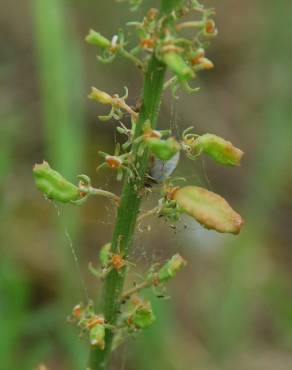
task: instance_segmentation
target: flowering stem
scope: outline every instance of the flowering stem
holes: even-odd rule
[[[140,145],[139,141],[133,144],[133,152],[136,159],[135,167],[136,167],[138,174],[134,179],[130,178],[125,179],[111,244],[111,249],[113,253],[118,252],[127,258],[131,245],[141,201],[141,192],[144,187],[144,180],[149,160],[148,150],[145,150],[142,156],[136,156]],[[148,119],[151,124],[153,129],[156,126],[163,88],[166,66],[153,55],[150,60],[146,68],[142,100],[142,105],[136,126],[134,139],[138,137],[142,134],[144,124]],[[113,270],[108,274],[105,280],[102,302],[102,308],[106,321],[111,325],[115,325],[117,320],[124,281],[125,277],[126,269],[118,271]],[[89,370],[106,370],[112,349],[113,332],[106,329],[105,342],[105,349],[93,348],[91,352]],[[168,14],[181,4],[182,0],[162,0],[161,11],[163,15]]]
[[[141,200],[141,196],[139,192],[144,186],[143,181],[148,163],[148,153],[146,150],[142,157],[138,157],[135,165],[139,175],[134,179],[125,179],[124,185],[111,245],[112,252],[114,253],[119,250],[126,258],[129,251],[134,231]],[[143,104],[136,128],[135,136],[138,137],[142,132],[144,122],[149,119],[153,127],[157,119],[164,79],[165,70],[165,66],[153,56],[149,64],[145,79],[143,95]],[[114,325],[118,315],[120,301],[125,275],[125,269],[119,272],[112,270],[108,275],[104,283],[103,302],[103,312],[108,323]],[[97,348],[92,350],[90,361],[90,370],[100,370],[105,369],[110,355],[113,336],[113,332],[106,330],[105,349],[102,351]],[[133,151],[137,153],[139,143],[134,146]]]

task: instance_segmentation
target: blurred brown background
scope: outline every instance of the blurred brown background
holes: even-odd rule
[[[154,261],[164,259],[178,251],[188,260],[188,265],[169,286],[170,300],[153,299],[157,318],[156,324],[123,347],[110,369],[133,370],[288,370],[292,369],[292,217],[291,206],[292,170],[292,95],[291,0],[258,0],[252,1],[208,0],[207,4],[216,7],[219,36],[212,43],[207,55],[215,62],[216,68],[208,73],[202,73],[196,83],[202,90],[196,95],[181,94],[177,102],[167,93],[163,102],[159,123],[160,129],[171,126],[176,136],[193,124],[198,133],[213,132],[229,140],[246,152],[241,168],[236,169],[222,168],[206,159],[195,162],[182,159],[176,173],[185,176],[189,183],[202,185],[225,196],[247,221],[240,237],[227,236],[205,231],[196,223],[186,218],[173,230],[165,222],[154,220],[143,223],[136,235],[133,259],[138,260],[138,270],[143,271]],[[101,286],[90,274],[87,267],[89,261],[97,262],[99,248],[110,239],[115,215],[114,209],[105,200],[93,199],[83,207],[57,206],[44,200],[33,184],[31,170],[34,163],[45,159],[72,180],[80,173],[89,173],[95,185],[119,192],[120,187],[111,171],[96,172],[95,168],[100,162],[97,150],[112,152],[116,139],[113,122],[100,123],[96,116],[103,113],[102,108],[86,99],[92,84],[111,93],[122,93],[124,85],[130,89],[130,103],[134,104],[142,84],[139,73],[126,61],[119,59],[109,66],[96,63],[96,49],[85,44],[84,37],[90,27],[110,36],[127,21],[141,18],[142,10],[136,14],[129,13],[127,7],[114,1],[64,0],[0,0],[0,239],[1,246],[0,277],[0,370],[31,370],[45,362],[50,370],[84,370],[87,356],[85,341],[79,341],[76,329],[66,323],[66,317],[75,304],[85,299],[85,289],[92,298],[98,297]],[[159,2],[144,0],[146,8]],[[77,264],[71,249],[77,253]]]

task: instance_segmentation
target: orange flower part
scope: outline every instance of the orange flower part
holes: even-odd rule
[[[119,158],[115,156],[106,156],[105,160],[108,166],[113,169],[117,169],[121,167],[122,163],[122,160]]]
[[[125,266],[125,260],[118,254],[113,254],[112,258],[111,259],[111,263],[113,267],[117,270],[118,270]]]

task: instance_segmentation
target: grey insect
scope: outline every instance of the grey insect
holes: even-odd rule
[[[160,160],[154,157],[151,159],[151,163],[150,168],[148,175],[149,175],[149,179],[157,183],[161,182],[167,178],[173,173],[177,166],[179,161],[180,155],[178,151],[170,160],[166,161]]]

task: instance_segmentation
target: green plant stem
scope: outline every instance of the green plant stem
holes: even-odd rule
[[[113,235],[111,246],[113,252],[119,251],[126,257],[128,254],[135,227],[141,201],[141,196],[140,191],[143,190],[143,182],[148,163],[148,153],[145,149],[143,156],[137,158],[136,167],[139,175],[134,180],[126,179],[122,193],[120,205],[118,211],[117,219]],[[154,56],[149,64],[146,74],[143,95],[143,104],[136,127],[135,137],[139,137],[142,132],[144,122],[149,119],[154,128],[157,119],[163,86],[165,71],[165,65],[159,62]],[[116,321],[119,309],[120,301],[120,296],[122,291],[125,274],[125,270],[119,273],[114,270],[108,274],[104,284],[103,303],[103,312],[107,321],[114,326]],[[104,350],[95,349],[91,351],[90,370],[100,370],[105,369],[111,350],[113,335],[111,331],[106,330],[106,345]],[[136,144],[133,149],[134,153],[138,150],[139,144]]]
[[[144,188],[144,180],[149,160],[149,154],[146,149],[141,157],[136,156],[136,167],[139,175],[134,179],[126,178],[124,184],[122,195],[112,239],[111,246],[113,253],[117,251],[127,258],[131,244],[139,211],[142,195]],[[134,139],[142,135],[144,123],[148,120],[151,122],[152,128],[155,128],[158,116],[162,93],[166,68],[165,64],[161,62],[153,55],[147,66],[145,77],[142,99],[142,106],[136,126],[135,135]],[[115,325],[117,319],[120,306],[120,297],[122,293],[126,269],[121,271],[112,270],[107,276],[104,284],[103,299],[103,313],[107,322],[111,325]],[[111,353],[113,334],[111,330],[106,330],[105,343],[105,349],[102,351],[96,347],[91,350],[89,370],[102,370],[106,369]],[[161,13],[165,14],[169,13],[177,7],[183,0],[162,0]],[[137,154],[140,143],[133,144],[133,154]]]

